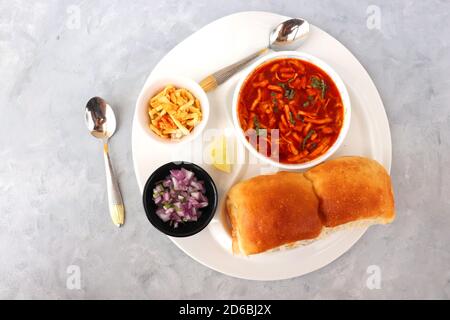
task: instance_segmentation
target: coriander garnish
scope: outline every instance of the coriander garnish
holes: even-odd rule
[[[304,119],[299,113],[298,115],[297,113],[296,118],[302,122],[303,123],[304,123]]]
[[[311,80],[311,86],[316,89],[320,89],[321,91],[321,96],[323,100],[325,98],[325,94],[327,89],[327,86],[324,80],[316,77],[312,77]]]
[[[278,103],[276,99],[274,98],[273,97],[272,101],[274,105],[274,109],[273,107],[274,112],[278,113]]]
[[[295,125],[296,123],[296,122],[292,113],[293,112],[289,112],[289,120],[292,125]]]
[[[307,134],[303,141],[302,146],[303,151],[306,147],[307,142],[315,132],[314,128],[313,130],[312,128]]]
[[[284,89],[286,89],[286,84],[281,82],[279,82],[278,85],[279,86]]]
[[[297,92],[293,89],[292,89],[289,88],[285,90],[285,94],[284,96],[290,100],[292,100],[294,97],[296,93]]]

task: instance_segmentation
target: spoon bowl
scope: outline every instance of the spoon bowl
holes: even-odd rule
[[[310,29],[309,23],[305,20],[297,18],[287,20],[280,24],[271,32],[270,37],[270,44],[269,46],[272,50],[277,51],[295,50],[300,46],[302,41],[304,41],[309,33]]]
[[[112,137],[116,130],[116,120],[114,112],[110,105],[103,99],[99,97],[94,97],[88,101],[85,112],[85,119],[88,129],[93,136],[99,139],[106,140]]]

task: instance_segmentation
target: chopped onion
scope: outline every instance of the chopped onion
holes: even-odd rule
[[[208,207],[208,200],[205,194],[206,192],[204,181],[199,181],[193,172],[183,168],[179,170],[171,170],[169,176],[165,179],[157,184],[153,191],[153,199],[157,207],[156,213],[161,220],[165,222],[169,222],[174,228],[178,227],[180,223],[196,221],[201,217],[201,209]]]

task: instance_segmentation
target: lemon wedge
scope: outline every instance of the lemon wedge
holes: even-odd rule
[[[225,136],[221,136],[213,141],[212,145],[211,150],[212,163],[215,168],[219,170],[227,173],[231,173],[232,168],[231,165],[228,160],[227,153],[228,146],[227,142],[228,142],[226,137]]]

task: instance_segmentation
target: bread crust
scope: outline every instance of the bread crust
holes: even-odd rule
[[[391,223],[395,217],[394,198],[390,177],[382,166],[376,161],[361,157],[344,157],[329,161],[314,168],[305,173],[289,172],[281,172],[271,175],[259,176],[239,183],[232,187],[227,195],[226,208],[232,227],[233,252],[237,254],[251,255],[287,246],[293,246],[300,243],[307,243],[322,236],[333,228],[357,225],[358,220],[366,225]]]
[[[352,221],[368,219],[376,219],[381,223],[389,223],[393,221],[395,217],[394,198],[390,177],[384,168],[377,161],[361,157],[342,157],[324,163],[308,171],[305,175],[313,184],[315,192],[320,201],[320,214],[325,227],[335,227]]]
[[[316,238],[322,232],[322,224],[318,214],[319,202],[314,193],[312,185],[302,174],[289,172],[280,172],[274,175],[259,176],[249,180],[239,183],[230,190],[227,200],[227,209],[233,229],[232,233],[233,241],[233,249],[235,253],[253,254],[263,252],[278,247],[295,243],[297,241]]]

